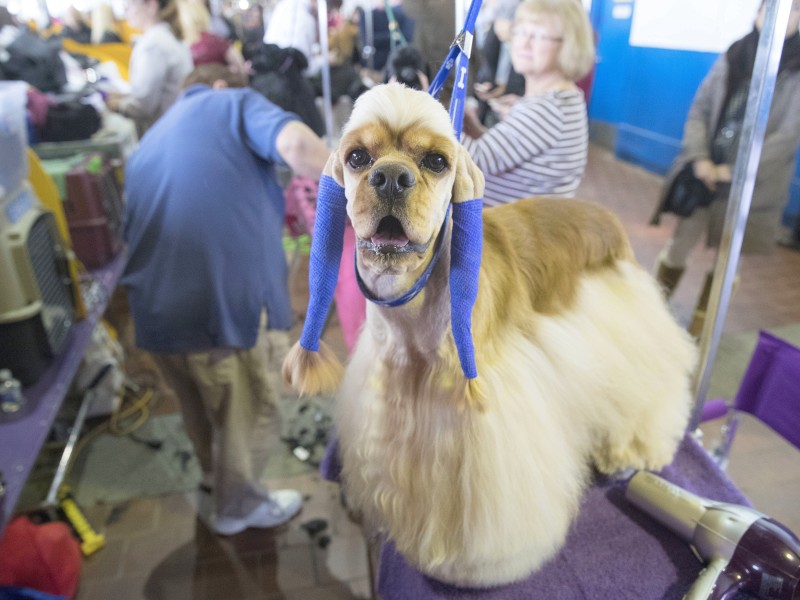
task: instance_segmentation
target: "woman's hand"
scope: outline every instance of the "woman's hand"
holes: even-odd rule
[[[512,94],[507,94],[488,101],[489,105],[501,121],[505,119],[513,107],[520,98],[518,95]]]
[[[476,139],[482,136],[487,130],[480,121],[478,112],[477,103],[472,99],[468,99],[465,105],[463,116],[462,132],[471,138]]]
[[[493,25],[494,33],[501,42],[507,42],[511,39],[511,35],[513,26],[513,22],[511,19],[499,18],[494,21]]]
[[[706,187],[713,192],[716,190],[717,176],[717,168],[711,160],[707,159],[699,159],[694,161],[693,166],[694,175],[703,182]]]
[[[475,96],[481,101],[488,102],[489,100],[501,97],[505,92],[505,86],[501,84],[497,85],[490,82],[481,82],[474,85]]]
[[[108,109],[114,112],[119,112],[122,101],[125,95],[114,92],[110,92],[107,96],[105,100],[105,104]]]
[[[730,183],[732,180],[732,175],[731,166],[727,164],[721,164],[715,166],[716,172],[716,181],[722,183]]]

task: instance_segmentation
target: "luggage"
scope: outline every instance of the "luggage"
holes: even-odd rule
[[[87,268],[94,269],[105,266],[118,254],[122,247],[122,224],[123,204],[121,188],[117,179],[115,162],[106,159],[102,154],[90,154],[66,175],[67,194],[64,203],[64,210],[67,220],[74,252]]]

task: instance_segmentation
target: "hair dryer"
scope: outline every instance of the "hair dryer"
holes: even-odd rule
[[[721,600],[732,598],[740,588],[764,600],[800,600],[800,540],[782,525],[759,512],[741,505],[712,501],[689,492],[649,472],[639,471],[629,481],[626,496],[629,501],[664,525],[693,546],[696,552],[707,565],[685,596],[685,600]]]

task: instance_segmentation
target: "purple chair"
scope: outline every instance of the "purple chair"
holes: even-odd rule
[[[704,405],[701,416],[701,422],[727,415],[721,444],[710,452],[722,469],[727,466],[729,452],[738,426],[738,413],[743,411],[755,416],[800,449],[800,349],[765,331],[759,331],[759,338],[743,380],[731,406],[723,399],[708,400]]]

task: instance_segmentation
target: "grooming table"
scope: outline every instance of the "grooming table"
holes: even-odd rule
[[[520,582],[488,589],[457,588],[429,578],[407,563],[390,541],[382,543],[376,587],[381,600],[527,600],[540,598],[549,600],[608,599],[620,600],[681,599],[703,567],[685,542],[629,503],[624,496],[626,482],[602,479],[588,489],[576,521],[561,552],[537,572]],[[659,473],[665,478],[697,494],[716,500],[751,505],[748,501],[692,437],[686,435],[672,464]],[[336,441],[329,445],[321,470],[324,477],[336,481],[340,472]],[[736,599],[751,597],[740,593]]]

